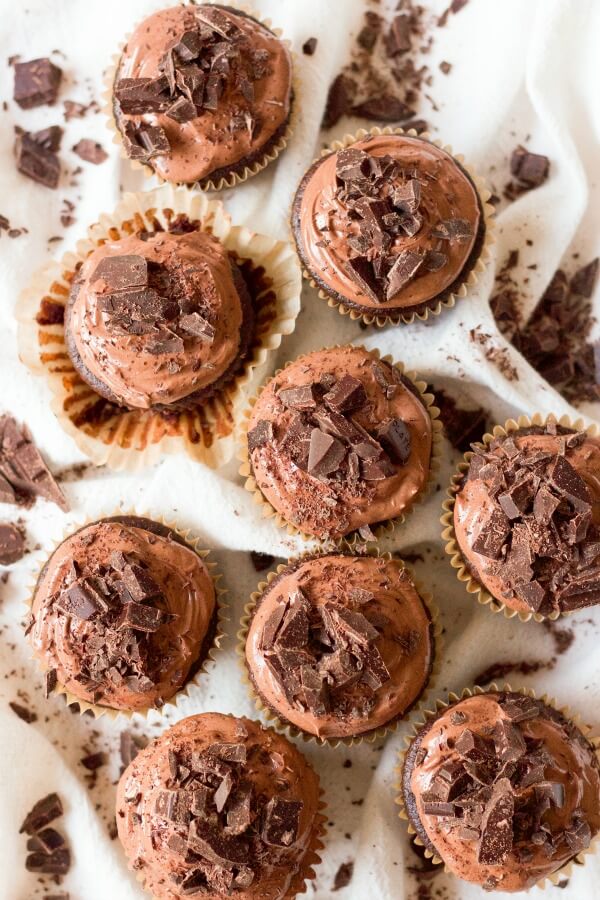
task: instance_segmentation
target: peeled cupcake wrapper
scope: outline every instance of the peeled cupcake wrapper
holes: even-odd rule
[[[518,617],[523,623],[532,619],[539,623],[547,619],[555,621],[560,617],[571,615],[574,611],[561,612],[556,610],[547,615],[532,611],[526,612],[510,608],[502,601],[491,594],[471,573],[463,557],[456,536],[454,525],[454,511],[456,496],[464,476],[469,468],[473,452],[469,450],[464,456],[464,461],[460,463],[447,491],[447,498],[443,504],[444,512],[440,519],[443,529],[441,535],[445,542],[445,549],[458,580],[464,584],[468,593],[477,595],[477,602],[482,605],[487,605],[492,613],[502,612],[507,619]],[[496,425],[491,433],[486,433],[480,441],[487,447],[494,439],[504,437],[520,429],[552,423],[578,431],[584,431],[592,437],[598,437],[600,433],[597,425],[586,426],[582,418],[573,421],[565,414],[559,418],[552,414],[546,415],[536,413],[531,416],[522,415],[517,419],[508,419],[503,426]]]
[[[284,39],[282,30],[273,26],[270,19],[259,16],[255,10],[238,0],[198,0],[198,4],[185,0],[177,0],[176,5],[207,5],[226,6],[244,13],[257,21],[271,32],[289,51],[292,62],[292,100],[287,124],[283,133],[262,158],[245,167],[242,172],[231,172],[215,181],[209,175],[199,181],[186,185],[194,190],[209,191],[219,191],[234,187],[262,171],[271,163],[275,161],[288,144],[295,130],[300,107],[300,97],[302,93],[296,56],[291,49],[290,41]],[[112,142],[119,146],[121,159],[127,160],[133,169],[143,171],[144,176],[148,178],[155,176],[161,184],[169,184],[149,163],[131,159],[127,154],[122,135],[116,124],[113,106],[113,87],[122,54],[131,36],[130,31],[120,45],[119,52],[113,55],[111,64],[105,74],[102,98],[102,111],[107,117],[107,127],[112,133]],[[232,168],[237,164],[233,163]]]
[[[398,764],[396,768],[397,780],[395,784],[397,791],[395,802],[399,808],[399,817],[407,823],[407,829],[413,843],[423,848],[425,857],[435,865],[443,865],[445,871],[457,877],[446,866],[441,858],[426,847],[411,824],[405,804],[402,783],[405,758],[411,744],[425,724],[437,716],[441,711],[466,698],[491,692],[512,692],[541,701],[561,714],[578,728],[591,747],[600,763],[600,736],[594,734],[592,727],[582,722],[579,714],[573,715],[568,707],[559,705],[555,699],[545,694],[538,696],[532,688],[513,688],[509,683],[498,684],[494,682],[484,687],[477,686],[464,688],[460,694],[449,692],[446,699],[436,699],[434,708],[421,705],[412,718],[410,731],[404,738],[404,748],[400,751]],[[567,863],[549,875],[543,877],[535,886],[542,888],[549,882],[556,886],[560,880],[571,875],[574,865],[584,865],[587,856],[593,853],[600,842],[600,833],[593,837],[589,847],[573,856]]]
[[[317,736],[302,730],[288,721],[280,718],[275,711],[263,703],[252,682],[247,668],[245,649],[250,626],[257,604],[265,591],[278,576],[296,562],[303,562],[330,554],[325,551],[315,552],[308,551],[290,559],[267,574],[265,580],[260,582],[245,606],[237,635],[238,641],[236,650],[240,663],[242,680],[257,710],[271,725],[291,739],[301,737],[304,742],[329,747],[333,749],[342,745],[352,747],[363,742],[372,743],[385,738],[397,729],[398,724],[410,715],[410,711],[397,716],[389,722],[372,730],[351,736],[331,738]],[[443,633],[439,610],[431,594],[416,577],[411,566],[400,559],[395,559],[407,572],[428,613],[432,627],[433,655],[431,669],[427,680],[421,692],[412,705],[411,709],[421,704],[435,690],[443,654]],[[391,560],[393,556],[389,553],[382,553],[376,546],[359,554]],[[352,556],[353,548],[349,545],[337,551]]]
[[[403,362],[395,362],[390,355],[381,356],[378,350],[374,348],[366,351],[376,359],[380,359],[394,366],[415,388],[423,405],[429,414],[432,428],[432,443],[429,474],[426,483],[421,491],[401,514],[393,519],[371,526],[375,540],[379,540],[393,531],[395,527],[401,525],[412,510],[427,497],[435,481],[435,475],[439,468],[442,449],[442,424],[439,418],[439,408],[434,405],[435,399],[434,395],[427,392],[427,383],[419,378],[415,371],[405,371]],[[263,495],[255,480],[247,448],[247,434],[252,410],[258,399],[258,394],[251,398],[237,420],[238,433],[235,439],[239,447],[237,457],[240,462],[239,474],[245,478],[244,487],[254,495],[254,502],[262,507],[262,515],[266,518],[274,517],[277,525],[286,529],[289,535],[300,536],[303,540],[312,542],[318,541],[323,547],[332,548],[349,545],[355,548],[371,542],[361,538],[357,530],[341,538],[324,540],[301,531],[285,519],[270,503]],[[290,360],[280,369],[267,378],[263,384],[261,390],[274,378],[296,360]],[[362,345],[352,344],[354,348],[367,350]],[[346,345],[333,345],[337,347]]]
[[[484,180],[466,163],[462,155],[454,154],[451,147],[438,140],[432,140],[427,132],[419,134],[415,129],[407,129],[387,127],[360,128],[355,134],[347,134],[325,147],[313,163],[370,136],[395,134],[418,138],[443,150],[453,157],[468,174],[474,185],[480,200],[485,229],[483,244],[477,260],[461,283],[459,288],[441,300],[431,299],[425,309],[419,311],[385,310],[378,312],[376,308],[367,313],[347,306],[317,284],[310,272],[303,267],[303,276],[317,292],[319,297],[327,302],[329,307],[337,309],[338,313],[353,320],[362,320],[365,324],[380,327],[387,325],[411,324],[416,320],[427,321],[430,316],[437,316],[445,309],[453,308],[457,299],[463,298],[478,281],[478,272],[484,271],[490,258],[489,246],[494,242],[493,230],[495,226],[494,207],[488,202],[491,194]]]
[[[314,880],[316,876],[315,867],[322,862],[321,852],[324,848],[324,839],[326,832],[327,817],[324,813],[326,806],[324,799],[324,792],[319,779],[319,800],[313,826],[311,839],[304,856],[300,870],[293,878],[285,897],[290,899],[306,892],[308,888],[308,884]],[[132,870],[137,880],[145,890],[144,868]],[[262,726],[267,730],[275,731],[267,726]]]
[[[244,404],[254,370],[263,364],[271,351],[279,347],[283,335],[292,333],[300,307],[301,277],[297,258],[289,244],[232,224],[222,204],[199,193],[167,185],[149,192],[125,194],[114,213],[102,215],[88,230],[88,237],[77,244],[76,251],[65,254],[60,263],[54,261],[38,272],[21,296],[18,306],[18,340],[20,357],[32,372],[45,376],[52,391],[51,407],[65,431],[74,439],[79,449],[97,465],[105,464],[113,469],[133,471],[155,463],[166,453],[184,450],[193,458],[213,468],[223,465],[232,457],[234,450],[234,423],[239,407]],[[71,283],[78,268],[92,251],[107,240],[115,240],[146,228],[151,231],[159,224],[163,229],[180,214],[199,224],[197,229],[213,234],[239,261],[250,260],[254,271],[264,268],[263,284],[253,300],[257,301],[255,335],[248,356],[241,365],[239,373],[214,395],[193,408],[164,415],[156,411],[115,407],[116,412],[106,421],[86,423],[82,416],[102,398],[77,373],[66,350],[63,324],[38,325],[36,318],[42,298],[64,306],[68,300]]]
[[[172,521],[146,511],[126,510],[118,508],[111,512],[105,513],[76,522],[66,529],[59,539],[54,539],[50,550],[45,549],[39,552],[35,561],[34,579],[29,586],[25,615],[30,616],[35,592],[43,567],[59,546],[70,536],[77,531],[106,518],[129,516],[144,517],[165,526],[182,538],[190,549],[194,550],[205,564],[214,585],[216,606],[216,623],[213,627],[213,618],[208,628],[214,628],[214,636],[202,662],[181,688],[159,708],[153,707],[140,710],[124,710],[93,704],[77,697],[58,682],[52,692],[53,696],[64,696],[66,708],[77,704],[81,715],[90,712],[95,719],[105,717],[115,721],[121,718],[129,720],[136,716],[148,719],[152,713],[156,717],[161,717],[166,712],[177,709],[179,700],[189,696],[189,690],[206,674],[208,664],[218,658],[218,653],[222,651],[222,643],[226,635],[226,626],[229,621],[227,591],[220,583],[223,576],[217,569],[217,563],[209,559],[211,551],[199,547],[200,539],[194,535],[191,529],[181,529]],[[40,671],[45,674],[47,670],[38,656],[32,655],[32,659]]]

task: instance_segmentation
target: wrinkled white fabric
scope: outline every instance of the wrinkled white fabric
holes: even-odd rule
[[[573,252],[585,263],[598,253],[600,194],[598,185],[600,5],[592,0],[473,0],[434,35],[433,51],[428,57],[437,111],[425,101],[419,110],[433,126],[432,133],[459,152],[500,191],[508,177],[508,156],[519,141],[552,158],[549,182],[501,209],[491,263],[467,299],[426,325],[365,331],[330,309],[306,287],[295,334],[286,339],[270,367],[325,344],[354,340],[393,355],[436,383],[486,405],[495,421],[535,411],[576,414],[497,333],[488,304],[496,270],[511,249],[519,248],[525,313],[530,312],[559,262],[574,270]],[[70,171],[81,165],[75,188],[66,175],[55,193],[16,174],[12,158],[13,126],[35,129],[62,121],[61,107],[22,111],[12,101],[12,73],[5,60],[13,53],[28,59],[61,49],[67,57],[55,57],[66,73],[60,97],[86,102],[100,96],[102,73],[125,34],[140,17],[162,6],[160,0],[30,0],[25,4],[0,0],[0,98],[9,104],[0,114],[0,212],[30,233],[14,240],[0,237],[0,407],[26,421],[55,469],[82,460],[48,409],[48,388],[18,363],[14,308],[32,270],[75,243],[90,222],[115,205],[121,189],[142,189],[149,184],[120,160],[100,114],[67,123],[62,156]],[[123,722],[95,722],[69,713],[56,699],[43,700],[40,676],[30,661],[21,623],[36,559],[31,554],[13,567],[0,606],[0,900],[25,900],[42,895],[35,877],[25,872],[25,839],[17,829],[29,807],[46,792],[56,789],[65,800],[64,828],[74,853],[74,866],[64,885],[74,900],[140,900],[144,894],[128,871],[118,841],[111,841],[105,826],[113,805],[118,767],[115,751],[91,790],[79,761],[87,748],[115,750]],[[234,649],[236,628],[244,603],[259,579],[249,562],[248,549],[289,557],[300,546],[264,518],[242,486],[234,462],[217,474],[183,457],[168,457],[159,465],[134,476],[94,470],[64,486],[73,510],[67,515],[41,501],[22,515],[31,544],[48,548],[73,523],[122,507],[170,517],[194,529],[215,552],[233,603],[225,648],[207,678],[178,709],[181,716],[206,710],[254,714],[240,681]],[[417,891],[407,866],[418,865],[394,806],[394,768],[406,726],[381,744],[334,751],[303,745],[322,778],[331,826],[318,875],[307,896],[356,900],[409,900]],[[293,190],[322,143],[318,130],[329,82],[342,65],[365,8],[377,8],[357,0],[256,0],[255,8],[282,28],[300,56],[299,122],[290,146],[275,166],[224,198],[236,221],[284,238]],[[424,553],[415,568],[441,608],[445,636],[438,692],[463,689],[480,670],[499,660],[549,660],[554,654],[553,638],[542,626],[507,620],[477,606],[456,581],[443,553],[438,520],[443,493],[457,458],[447,444],[437,492],[385,543],[387,548]],[[512,681],[548,692],[600,730],[600,679],[596,648],[600,615],[594,610],[579,613],[566,623],[575,630],[575,644],[548,669]],[[571,875],[563,900],[594,900],[598,895],[600,860],[598,854]],[[520,378],[509,382],[468,336],[478,326],[508,352]],[[483,893],[442,873],[430,885],[437,898],[475,900]],[[70,150],[81,136],[100,140],[111,155],[100,167],[81,162]],[[23,690],[38,722],[24,725],[7,706]],[[340,863],[355,860],[354,876],[347,888],[333,894],[333,880]],[[76,203],[76,223],[64,231],[58,221],[65,197]],[[157,716],[139,729],[153,737],[167,724]],[[315,56],[301,56],[301,44],[312,35],[319,39]],[[327,138],[357,129],[362,123],[344,119]],[[449,77],[437,69],[441,59],[453,64]],[[3,506],[0,518],[14,518],[14,510]],[[65,240],[48,246],[48,238],[59,233]],[[438,14],[447,3],[429,0]]]

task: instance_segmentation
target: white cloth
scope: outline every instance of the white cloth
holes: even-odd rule
[[[469,338],[469,329],[479,326],[504,348],[487,305],[496,269],[512,248],[521,250],[519,274],[530,310],[560,261],[574,269],[573,252],[585,262],[598,253],[600,195],[597,176],[600,129],[599,81],[600,5],[592,0],[475,0],[435,33],[435,44],[426,61],[434,74],[433,94],[440,109],[420,108],[438,136],[467,158],[500,191],[508,176],[508,155],[519,141],[551,157],[550,180],[501,211],[492,263],[468,298],[427,325],[364,331],[329,308],[306,287],[295,334],[284,341],[274,365],[322,345],[353,340],[392,354],[437,384],[462,391],[489,408],[495,421],[524,412],[576,413],[508,346],[520,380],[509,382]],[[0,212],[30,233],[15,240],[0,238],[0,360],[1,406],[27,422],[55,469],[82,459],[48,410],[48,389],[17,361],[14,311],[18,295],[33,269],[73,244],[97,215],[114,207],[121,188],[142,189],[146,183],[121,161],[99,114],[68,122],[62,156],[71,173],[80,163],[82,171],[52,192],[16,174],[12,157],[13,125],[33,129],[61,121],[61,106],[23,112],[12,101],[12,74],[5,61],[13,53],[29,59],[60,49],[65,78],[59,99],[86,101],[100,95],[102,73],[126,32],[139,18],[164,4],[157,0],[30,0],[25,4],[0,0],[0,99],[10,103],[0,114]],[[24,872],[25,840],[16,830],[29,807],[47,791],[57,790],[67,803],[64,826],[74,853],[74,867],[65,884],[74,900],[141,900],[143,893],[128,871],[118,842],[109,840],[105,823],[114,802],[117,762],[100,772],[97,788],[88,790],[80,760],[83,746],[116,749],[121,724],[73,716],[56,700],[43,701],[40,676],[30,661],[21,626],[33,561],[28,557],[12,568],[0,608],[0,900],[39,897],[35,877]],[[212,709],[253,715],[253,707],[241,685],[234,652],[236,621],[258,578],[247,558],[250,548],[288,557],[299,545],[262,518],[231,465],[217,475],[183,457],[168,457],[158,466],[134,476],[98,471],[65,485],[73,512],[65,517],[56,507],[40,501],[23,515],[32,548],[38,541],[46,548],[72,523],[122,506],[175,517],[198,532],[207,547],[215,548],[233,603],[229,635],[217,665],[181,709],[181,715]],[[417,863],[394,805],[394,767],[404,727],[384,745],[334,751],[305,746],[322,779],[332,823],[322,864],[308,896],[380,900],[409,900],[417,891],[406,867]],[[342,65],[365,8],[378,8],[357,0],[256,0],[255,8],[279,25],[296,48],[302,82],[299,123],[294,137],[278,164],[224,198],[236,220],[281,237],[287,235],[287,217],[293,189],[321,145],[318,128],[329,82]],[[441,607],[446,634],[439,691],[463,688],[481,669],[498,660],[549,659],[554,653],[551,635],[539,625],[509,621],[477,606],[456,581],[443,554],[438,520],[442,495],[457,457],[446,445],[446,461],[439,476],[440,490],[387,542],[391,548],[423,551],[425,562],[416,568]],[[551,693],[600,729],[600,679],[596,646],[600,612],[594,609],[576,615],[565,624],[575,629],[576,642],[552,669],[512,680]],[[572,875],[563,900],[594,900],[600,883],[599,854]],[[80,137],[94,137],[111,153],[100,167],[81,162],[70,150]],[[482,891],[441,873],[432,886],[446,898],[481,898]],[[36,724],[24,725],[7,706],[23,689],[39,716]],[[66,230],[64,243],[47,245],[48,237],[64,233],[58,221],[64,197],[76,202],[76,224]],[[354,877],[345,891],[331,893],[337,866],[355,859]],[[300,45],[311,36],[319,38],[315,56],[302,56]],[[332,138],[363,124],[345,119],[332,131]],[[453,64],[449,77],[437,70],[441,59]],[[429,0],[438,13],[448,4],[442,0]],[[165,722],[144,728],[154,736]],[[15,515],[4,506],[2,520]]]

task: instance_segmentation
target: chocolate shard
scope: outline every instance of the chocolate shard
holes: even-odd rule
[[[409,51],[412,45],[411,36],[411,18],[409,14],[397,14],[391,22],[389,30],[385,38],[386,49],[388,56],[392,57],[403,54]]]
[[[361,655],[364,668],[362,679],[372,690],[376,691],[389,681],[391,676],[382,656],[377,648],[373,646]]]
[[[592,499],[591,494],[586,482],[564,456],[558,456],[554,462],[548,474],[550,482],[556,491],[575,505],[579,507],[583,504],[587,506],[591,505]]]
[[[274,437],[273,424],[268,420],[259,420],[255,427],[249,430],[247,437],[249,453],[273,441]]]
[[[243,839],[237,836],[231,836],[221,832],[220,828],[203,819],[194,819],[190,826],[188,834],[188,844],[191,850],[209,862],[227,869],[247,864],[249,858],[248,845]]]
[[[379,632],[363,614],[355,610],[351,610],[328,603],[324,608],[332,629],[343,641],[367,647],[379,638]]]
[[[145,158],[149,160],[159,155],[163,155],[169,152],[170,148],[170,144],[165,131],[161,126],[157,126],[143,125],[138,128],[137,135],[140,146],[145,149]]]
[[[510,162],[510,171],[517,179],[531,188],[539,186],[546,181],[549,173],[549,158],[540,154],[531,153],[521,146],[519,146],[513,151]]]
[[[349,275],[367,297],[377,303],[384,302],[384,295],[382,286],[377,278],[372,263],[365,257],[359,256],[346,262],[346,268]]]
[[[196,65],[189,65],[184,67],[178,68],[175,72],[175,79],[177,88],[182,92],[183,96],[193,103],[197,110],[201,109],[204,98],[204,90],[206,82],[206,74]]]
[[[155,78],[122,78],[116,82],[114,92],[115,99],[119,104],[122,113],[129,115],[142,115],[148,113],[164,112],[171,104],[169,80],[165,74]]]
[[[265,809],[263,825],[261,833],[262,840],[266,843],[273,846],[290,847],[295,843],[298,833],[300,814],[304,804],[300,801],[292,801],[277,797],[273,797],[268,803]]]
[[[177,43],[172,48],[174,54],[183,62],[190,62],[196,59],[200,54],[203,43],[199,29],[185,31]]]
[[[48,58],[39,58],[26,62],[16,62],[14,66],[14,88],[13,99],[23,109],[29,109],[46,104],[52,104],[56,101],[63,71]]]
[[[59,126],[50,126],[30,134],[33,140],[45,149],[56,153],[60,148],[63,135],[63,129]]]
[[[414,214],[418,209],[420,203],[421,193],[421,185],[417,178],[413,178],[405,183],[395,186],[392,192],[392,197],[394,205],[397,209],[405,213]]]
[[[336,156],[336,177],[342,181],[350,183],[363,180],[367,177],[368,173],[369,157],[365,151],[355,148],[347,148],[339,151]]]
[[[183,316],[179,320],[179,325],[185,332],[201,339],[207,343],[212,343],[214,339],[216,332],[215,328],[202,316],[198,312],[193,312]]]
[[[19,833],[25,833],[31,836],[45,828],[53,821],[63,815],[64,810],[59,796],[55,793],[51,793],[38,801],[26,816],[19,830]]]
[[[333,127],[342,117],[350,112],[356,92],[357,86],[355,81],[341,72],[334,80],[330,86],[327,99],[322,123],[322,127],[327,129]]]
[[[503,719],[497,723],[494,729],[493,736],[497,752],[503,762],[515,761],[521,758],[526,752],[526,747],[525,740],[519,728],[507,720]]]
[[[27,840],[27,849],[32,852],[40,852],[50,854],[59,849],[66,846],[65,838],[59,832],[52,828],[45,828]]]
[[[494,754],[494,748],[490,741],[469,729],[464,729],[455,744],[456,750],[462,758],[477,762],[487,762]]]
[[[453,803],[441,801],[430,800],[423,802],[423,812],[427,815],[432,815],[438,817],[446,817],[450,816],[454,817],[456,813],[456,808]]]
[[[505,861],[513,846],[513,819],[515,811],[515,802],[511,784],[508,779],[500,778],[494,786],[492,796],[486,807],[481,823],[481,834],[477,850],[477,861],[484,865],[500,865]]]
[[[525,601],[532,610],[539,611],[545,602],[547,594],[546,590],[542,584],[536,580],[532,580],[531,582],[520,584],[518,588],[518,596]]]
[[[407,249],[401,251],[396,257],[394,262],[387,276],[386,300],[390,300],[415,277],[422,265],[425,257],[417,251]]]
[[[311,432],[308,461],[308,472],[316,477],[327,477],[338,470],[346,454],[346,449],[340,441],[317,428],[313,428]]]
[[[301,386],[289,388],[284,388],[277,393],[278,398],[287,409],[306,410],[316,409],[318,397],[316,390],[315,385],[309,383]]]
[[[100,615],[107,610],[107,603],[95,588],[89,579],[83,578],[76,581],[60,594],[56,602],[57,607],[68,615],[72,615],[82,620],[88,620]]]
[[[465,242],[471,239],[473,235],[472,225],[466,220],[457,218],[440,221],[432,231],[431,233],[433,237],[451,242],[456,241],[461,242]]]
[[[227,762],[241,763],[245,763],[247,758],[246,746],[242,743],[232,743],[220,742],[210,745],[207,749],[208,753],[219,758]]]
[[[276,638],[275,646],[278,650],[285,649],[302,649],[308,644],[309,636],[309,620],[306,608],[302,602],[291,603],[286,612]]]
[[[571,279],[570,286],[572,292],[587,299],[591,298],[597,278],[598,272],[600,265],[600,259],[596,258],[591,262],[578,270]]]
[[[510,520],[516,519],[524,515],[527,510],[529,505],[533,498],[534,490],[534,485],[531,479],[526,477],[519,482],[515,483],[506,491],[498,495],[497,500],[504,512]]]
[[[510,522],[508,518],[501,509],[493,508],[487,517],[483,519],[479,533],[477,537],[473,542],[472,547],[473,551],[492,559],[498,559],[501,557],[502,549],[510,533]]]
[[[218,813],[222,812],[226,805],[234,784],[233,776],[231,772],[226,772],[213,796],[214,803]]]
[[[150,598],[160,594],[160,588],[152,577],[147,569],[140,565],[133,563],[127,563],[121,572],[122,579],[129,593],[134,600],[142,602]]]
[[[138,288],[145,288],[148,284],[148,277],[147,262],[145,258],[139,255],[131,254],[105,257],[98,265],[90,278],[90,282],[95,292],[104,293],[111,293],[128,292]]]
[[[58,185],[60,177],[60,162],[56,153],[46,149],[29,134],[25,132],[18,135],[15,142],[15,153],[18,172],[48,188],[55,189]]]
[[[394,461],[402,465],[406,464],[410,456],[412,443],[410,429],[402,419],[396,418],[387,421],[380,427],[377,433],[378,439],[385,450]]]
[[[42,852],[37,852],[29,854],[26,859],[25,864],[26,870],[32,873],[59,876],[63,876],[69,873],[71,862],[71,857],[69,849],[64,847],[49,855]]]
[[[180,96],[165,110],[165,115],[178,123],[182,123],[190,121],[197,116],[196,106],[191,100],[184,96]]]
[[[533,506],[533,514],[536,520],[542,524],[547,525],[551,520],[554,514],[560,505],[560,501],[549,489],[547,485],[542,484],[536,494]]]
[[[20,529],[15,525],[11,523],[0,523],[0,564],[5,566],[13,564],[22,558],[25,552],[25,542],[24,537]]]
[[[191,792],[184,790],[163,790],[158,793],[155,804],[154,812],[158,816],[179,825],[188,825],[191,817]]]
[[[101,144],[90,139],[81,139],[72,149],[80,158],[95,165],[99,165],[107,159],[108,155],[101,145]]]
[[[286,612],[286,604],[281,603],[270,615],[263,628],[261,639],[261,649],[267,650],[273,647],[280,626]]]
[[[539,710],[536,702],[530,698],[526,697],[515,697],[508,700],[501,700],[500,705],[503,712],[514,724],[523,721],[539,717]]]
[[[367,401],[367,396],[363,383],[356,378],[350,375],[344,375],[341,380],[336,382],[330,391],[324,395],[323,400],[330,408],[339,413],[347,413],[359,409],[364,406]]]
[[[115,626],[121,629],[128,628],[146,633],[155,633],[169,619],[169,615],[163,611],[154,607],[132,601],[125,604]]]
[[[228,804],[227,813],[227,833],[234,835],[238,835],[242,834],[247,830],[251,823],[251,815],[252,785],[242,785],[235,791]]]
[[[576,810],[574,814],[570,827],[565,832],[565,838],[569,846],[573,853],[578,853],[590,846],[592,836],[590,826],[581,810]]]

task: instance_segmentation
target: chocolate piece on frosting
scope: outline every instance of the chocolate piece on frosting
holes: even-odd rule
[[[296,801],[292,801],[275,797],[270,800],[265,809],[262,837],[266,844],[284,847],[289,847],[296,841],[298,832],[299,818],[303,803]]]

